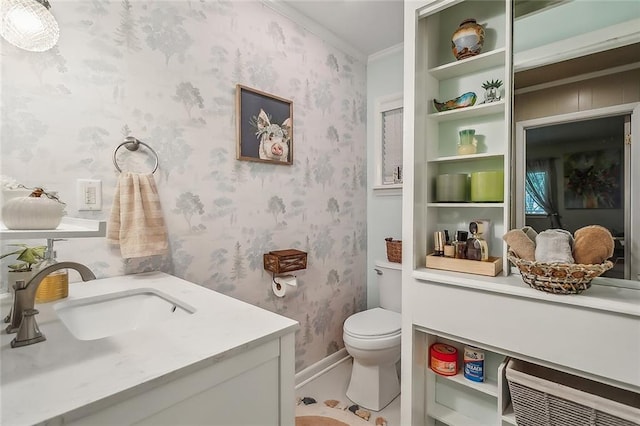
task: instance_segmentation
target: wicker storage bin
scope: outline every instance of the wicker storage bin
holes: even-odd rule
[[[640,426],[640,394],[614,387],[566,373],[511,358],[506,367],[506,375],[516,420],[518,426]]]
[[[391,238],[385,238],[386,246],[387,258],[389,262],[401,263],[402,257],[402,240],[394,240]]]
[[[587,289],[591,286],[592,279],[600,275],[613,267],[613,263],[608,260],[601,264],[588,265],[580,264],[565,264],[555,263],[551,264],[526,260],[519,258],[514,252],[508,251],[508,258],[520,271],[523,281],[533,288],[542,291],[558,294],[577,294]]]

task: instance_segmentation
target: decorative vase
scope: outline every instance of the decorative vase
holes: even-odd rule
[[[18,189],[2,189],[0,193],[0,206],[2,206],[11,200],[15,198],[22,197],[26,197],[31,194],[32,190],[26,189],[16,188]],[[1,208],[0,209],[0,220],[2,219]]]
[[[457,147],[457,155],[466,155],[475,154],[477,151],[477,141],[475,138],[475,129],[465,129],[460,131],[459,132],[459,139]]]
[[[50,229],[56,229],[60,223],[64,213],[64,204],[46,197],[29,197],[17,197],[10,200],[2,206],[2,219],[5,225],[9,229],[27,230]]]
[[[498,89],[494,87],[490,87],[486,89],[485,94],[485,103],[488,103],[500,100],[500,97],[498,93]]]
[[[598,196],[592,193],[588,193],[583,195],[583,208],[587,209],[598,208]]]
[[[462,21],[458,29],[453,33],[452,40],[452,51],[457,60],[463,59],[477,55],[481,52],[483,46],[485,33],[483,26],[478,24],[474,18],[468,18]]]

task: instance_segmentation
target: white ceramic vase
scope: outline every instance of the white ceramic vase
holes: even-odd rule
[[[2,219],[6,227],[13,230],[32,230],[53,229],[57,228],[60,223],[64,213],[64,204],[46,197],[30,197],[17,197],[5,202],[2,208]]]

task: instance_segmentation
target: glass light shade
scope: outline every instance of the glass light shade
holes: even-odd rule
[[[57,42],[59,38],[59,27],[54,17],[45,5],[49,6],[47,0],[2,0],[0,7],[0,35],[10,43],[24,50],[39,52],[45,51],[53,47]]]

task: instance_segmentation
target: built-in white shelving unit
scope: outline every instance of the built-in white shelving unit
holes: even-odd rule
[[[401,423],[415,425],[485,425],[514,426],[516,422],[505,373],[507,359],[515,358],[640,393],[640,369],[636,358],[640,348],[640,291],[622,280],[596,278],[591,289],[576,297],[552,295],[529,288],[518,275],[508,275],[509,265],[502,236],[511,226],[512,131],[512,1],[424,0],[405,2],[404,127],[403,160],[402,365]],[[458,230],[467,230],[470,220],[490,220],[489,250],[491,256],[503,258],[503,274],[492,277],[426,268],[426,255],[434,249],[433,232],[447,229],[452,236]],[[485,170],[504,170],[504,201],[493,203],[445,203],[437,201],[435,180],[439,174],[470,173]],[[465,344],[485,350],[485,383],[474,383],[461,374],[449,377],[438,375],[429,368],[429,346],[437,341],[458,347],[460,368]],[[484,26],[487,35],[482,54],[457,62],[450,50],[451,36],[462,20],[471,17]],[[472,91],[478,95],[477,105],[450,111],[436,112],[433,99],[443,102]],[[457,156],[458,131],[470,128],[475,129],[479,144],[478,154]],[[485,104],[482,82],[496,79],[504,81],[501,101]],[[601,363],[610,347],[616,347],[622,363]],[[575,333],[558,324],[588,324],[588,331]]]
[[[488,241],[490,256],[503,257],[503,264],[507,265],[506,252],[501,237],[509,222],[509,205],[505,202],[486,203],[482,202],[446,203],[438,202],[434,183],[438,175],[500,170],[504,172],[504,200],[508,200],[509,186],[511,91],[511,19],[510,2],[504,1],[475,2],[471,1],[429,1],[421,4],[414,3],[415,45],[406,49],[408,54],[413,55],[412,85],[414,89],[413,102],[415,106],[412,125],[409,129],[410,141],[403,149],[411,153],[416,165],[412,173],[415,215],[413,222],[415,231],[414,254],[423,259],[419,266],[424,266],[424,258],[434,248],[433,232],[447,230],[453,236],[457,230],[467,231],[470,221],[487,218],[492,223]],[[481,54],[457,61],[451,50],[451,36],[462,21],[471,16],[485,27],[485,42]],[[475,92],[477,100],[473,106],[438,112],[433,105],[434,99],[441,102],[458,97],[465,92]],[[478,153],[470,155],[456,155],[459,132],[464,129],[474,129],[478,143]],[[502,100],[485,103],[483,84],[489,80],[500,80],[504,83],[501,89]]]

